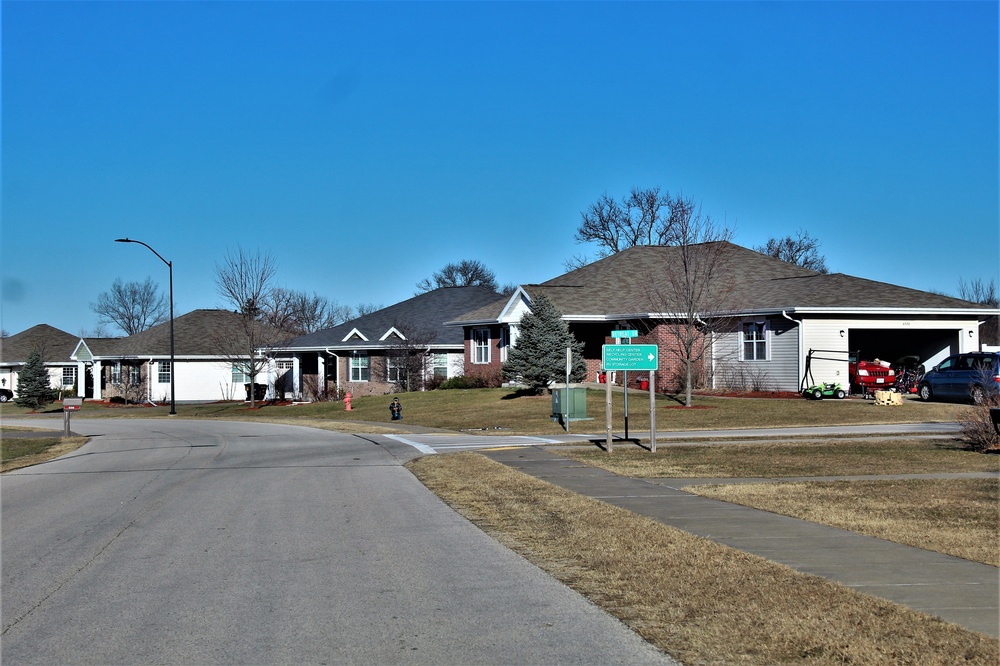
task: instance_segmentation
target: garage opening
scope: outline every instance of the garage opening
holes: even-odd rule
[[[859,351],[861,360],[873,360],[877,358],[895,364],[903,364],[907,358],[915,357],[928,369],[948,356],[959,352],[959,330],[919,329],[913,330],[887,329],[849,329],[849,349]]]

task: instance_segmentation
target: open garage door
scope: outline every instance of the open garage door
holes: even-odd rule
[[[902,358],[916,356],[927,370],[948,356],[959,352],[959,330],[925,329],[906,330],[894,329],[850,329],[848,334],[849,348],[860,352],[861,359],[866,360],[880,359],[894,364]]]

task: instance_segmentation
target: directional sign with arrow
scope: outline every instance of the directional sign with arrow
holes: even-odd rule
[[[652,344],[627,345],[615,344],[609,345],[605,344],[602,349],[602,363],[604,371],[654,371],[658,369],[658,345]]]

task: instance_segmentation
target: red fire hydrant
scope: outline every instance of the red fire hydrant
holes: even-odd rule
[[[352,411],[352,394],[349,392],[347,392],[344,397],[345,409],[347,411]]]

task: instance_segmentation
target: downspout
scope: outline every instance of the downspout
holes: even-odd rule
[[[802,324],[801,320],[794,319],[788,315],[784,309],[781,312],[782,316],[795,324],[797,328],[797,377],[801,378],[799,387],[800,391],[803,387],[804,380],[803,345]]]
[[[714,345],[715,341],[714,335],[712,336],[710,349],[711,357],[711,371],[712,383],[711,388],[716,389],[716,362]],[[697,315],[695,315],[696,322],[707,330],[709,327],[708,323],[703,320]]]

